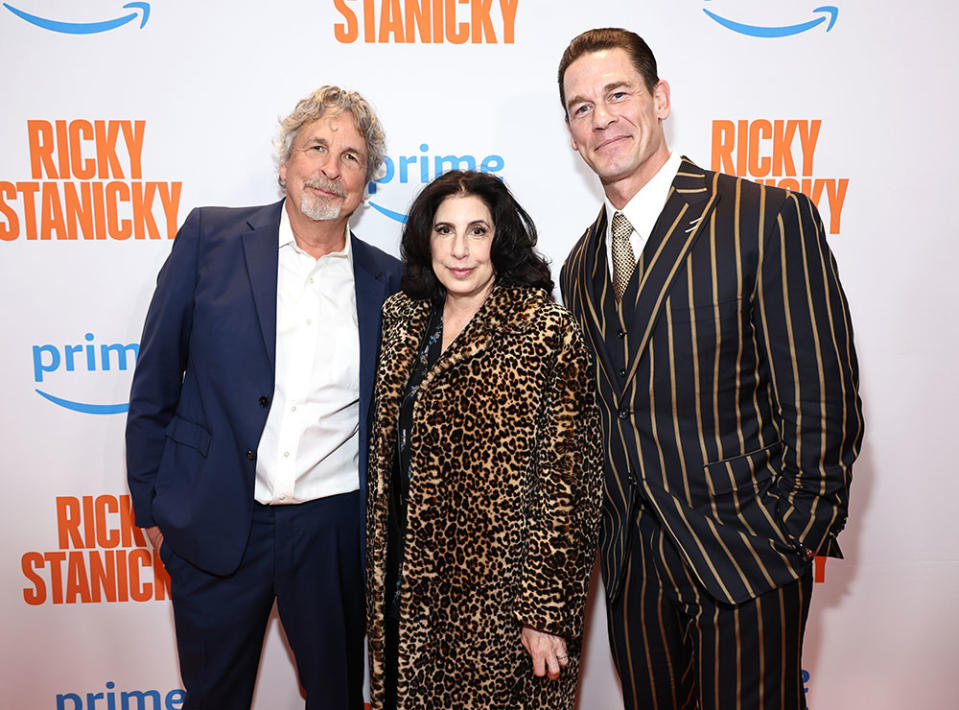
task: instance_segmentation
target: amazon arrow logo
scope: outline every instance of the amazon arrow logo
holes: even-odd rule
[[[408,220],[408,215],[390,209],[370,201],[367,203],[378,212],[391,219],[405,225]]]
[[[120,27],[137,18],[139,13],[143,13],[139,28],[144,27],[148,20],[150,13],[150,5],[146,2],[130,2],[123,5],[122,9],[132,9],[133,12],[108,20],[91,22],[67,22],[41,17],[31,14],[5,3],[2,4],[9,11],[29,23],[47,30],[67,34],[94,34],[109,31]]]
[[[784,37],[799,34],[810,30],[828,21],[825,31],[830,31],[835,24],[838,17],[838,6],[822,6],[816,8],[811,12],[822,15],[801,23],[784,26],[761,26],[742,23],[721,16],[704,7],[703,11],[706,15],[719,24],[735,32],[752,37],[775,38]]]

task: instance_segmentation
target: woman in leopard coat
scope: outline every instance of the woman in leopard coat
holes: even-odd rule
[[[385,304],[371,439],[367,533],[367,608],[373,709],[572,708],[579,669],[585,599],[597,542],[601,485],[601,448],[591,358],[580,331],[565,309],[552,302],[549,268],[534,250],[535,228],[499,178],[458,170],[435,180],[416,198],[403,237],[404,289]]]

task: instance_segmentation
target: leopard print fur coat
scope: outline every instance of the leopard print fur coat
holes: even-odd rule
[[[497,285],[477,314],[435,364],[420,386],[413,416],[412,459],[403,579],[400,602],[398,710],[572,709],[578,677],[585,601],[597,544],[602,481],[601,440],[592,359],[576,322],[541,289]],[[382,708],[384,689],[384,619],[390,474],[395,455],[399,406],[431,307],[400,293],[384,303],[382,344],[376,384],[370,456],[367,531],[367,616],[370,647],[372,709]],[[570,659],[557,682],[534,676],[530,657],[520,642],[523,625],[566,637]]]

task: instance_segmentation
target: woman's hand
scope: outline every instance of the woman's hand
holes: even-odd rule
[[[555,680],[559,678],[561,667],[565,667],[569,661],[565,638],[536,630],[525,625],[522,630],[522,644],[532,657],[534,675],[541,677],[548,674],[550,679]]]

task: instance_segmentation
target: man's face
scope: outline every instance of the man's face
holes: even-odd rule
[[[668,117],[670,110],[668,83],[661,81],[655,86],[652,95],[647,88],[642,75],[634,66],[625,50],[616,48],[583,55],[569,65],[564,76],[564,87],[567,105],[567,124],[573,147],[606,185],[635,180],[642,186],[669,157],[661,121]]]
[[[342,216],[349,217],[363,199],[367,167],[367,151],[364,139],[357,129],[351,112],[339,112],[306,124],[299,131],[288,159],[281,165],[279,174],[286,184],[287,197],[302,214],[312,220],[335,220]]]

